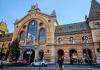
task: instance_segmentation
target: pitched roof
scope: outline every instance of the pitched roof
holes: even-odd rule
[[[55,32],[56,33],[63,33],[76,32],[85,31],[89,31],[90,29],[88,24],[84,21],[82,22],[80,22],[71,24],[61,25],[56,27]]]
[[[100,17],[100,5],[96,0],[92,0],[91,5],[90,12],[89,13],[89,17],[87,18],[93,18]]]

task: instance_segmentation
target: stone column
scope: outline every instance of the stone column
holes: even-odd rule
[[[97,64],[100,64],[100,53],[97,52],[97,48],[100,46],[96,43],[94,44],[95,50],[96,60]]]
[[[52,46],[51,51],[51,62],[54,63],[57,61],[55,60],[56,58],[56,51],[54,46]]]
[[[38,55],[39,51],[38,49],[34,49],[35,53],[35,60],[37,60],[38,59]]]
[[[19,60],[22,60],[23,58],[24,51],[21,47],[20,49],[20,53]]]

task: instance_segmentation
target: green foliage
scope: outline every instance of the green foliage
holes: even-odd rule
[[[19,39],[15,39],[11,44],[9,50],[9,55],[10,61],[14,61],[18,60],[20,54],[20,50],[18,40]]]

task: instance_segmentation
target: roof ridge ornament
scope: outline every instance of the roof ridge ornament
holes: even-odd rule
[[[15,24],[19,22],[19,20],[17,18],[14,23]]]
[[[56,13],[54,9],[51,14],[51,16],[56,17]]]
[[[87,20],[87,15],[85,15],[85,20]]]
[[[38,3],[36,3],[35,5],[31,6],[31,9],[27,12],[31,13],[29,14],[39,12],[40,10],[38,6]]]
[[[39,6],[38,8],[38,3],[34,4],[36,5],[31,6],[31,10],[35,10],[40,11]]]

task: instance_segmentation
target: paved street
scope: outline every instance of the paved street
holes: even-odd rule
[[[16,66],[10,67],[5,67],[2,69],[0,69],[1,70],[59,70],[58,66],[56,65],[51,65],[47,67],[39,67],[41,68],[37,67],[14,67]],[[64,65],[64,70],[100,70],[100,67],[96,66],[92,66],[84,65]]]

